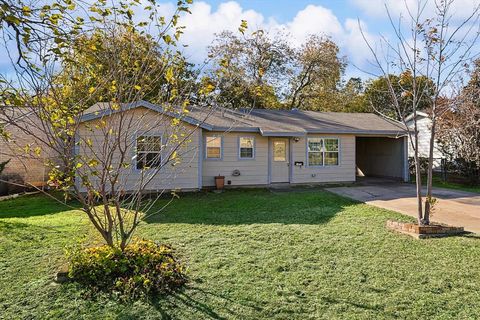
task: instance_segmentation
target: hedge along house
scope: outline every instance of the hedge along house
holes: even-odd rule
[[[98,134],[99,123],[113,123],[119,115],[130,117],[143,125],[124,133],[129,155],[130,164],[125,177],[127,189],[134,189],[143,172],[157,166],[173,152],[165,140],[170,136],[172,118],[180,120],[182,133],[176,133],[189,138],[175,151],[180,154],[181,161],[173,166],[165,165],[147,188],[151,190],[172,189],[189,190],[215,186],[214,177],[220,175],[225,177],[226,186],[263,186],[277,183],[294,184],[305,184],[339,182],[355,182],[357,176],[386,177],[408,181],[408,153],[406,132],[402,124],[371,114],[338,113],[291,110],[248,110],[242,112],[219,108],[206,109],[192,106],[188,113],[180,115],[144,101],[122,105],[118,110],[113,110],[104,104],[95,104],[82,115],[78,139],[101,145],[103,134]],[[75,152],[82,154],[88,152],[81,144]]]

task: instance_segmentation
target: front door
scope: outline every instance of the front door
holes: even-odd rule
[[[289,182],[289,140],[286,138],[273,138],[271,141],[271,152],[272,156],[270,166],[271,164],[271,182],[274,183]]]

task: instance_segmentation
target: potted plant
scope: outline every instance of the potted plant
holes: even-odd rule
[[[224,188],[225,178],[226,177],[222,176],[218,175],[219,176],[215,176],[215,185],[217,190],[222,190]]]

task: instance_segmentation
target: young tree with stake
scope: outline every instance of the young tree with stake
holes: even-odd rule
[[[465,71],[465,66],[471,63],[475,58],[475,45],[479,35],[480,5],[475,5],[470,13],[464,18],[458,18],[453,15],[453,6],[456,0],[439,0],[431,1],[419,0],[412,6],[405,3],[406,16],[402,15],[396,20],[386,5],[386,11],[390,21],[393,33],[393,38],[381,37],[381,46],[383,52],[377,51],[373,44],[369,42],[362,31],[363,37],[371,52],[376,66],[386,83],[391,102],[389,106],[400,120],[406,126],[406,117],[413,112],[414,127],[412,131],[408,131],[409,141],[414,151],[417,205],[417,220],[420,225],[428,225],[430,221],[431,202],[435,201],[432,197],[433,155],[437,122],[447,109],[443,102],[449,99],[455,92],[456,83]],[[427,173],[427,186],[425,206],[423,208],[420,162],[418,154],[418,130],[416,114],[420,106],[425,104],[425,98],[428,103],[428,110],[432,124],[431,128],[429,157]],[[400,79],[396,82],[392,81],[391,73],[400,73]],[[402,98],[407,97],[410,105],[406,107]],[[425,17],[430,8],[433,12],[432,17]],[[427,81],[418,81],[423,78],[430,79]],[[408,82],[408,87],[404,86]]]

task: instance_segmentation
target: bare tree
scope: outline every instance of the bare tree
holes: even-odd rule
[[[479,102],[480,92],[479,82],[480,78],[480,60],[476,59],[475,63],[468,82],[460,91],[460,94],[452,101],[450,110],[443,115],[438,122],[437,133],[443,152],[447,155],[455,170],[468,178],[470,184],[475,185],[480,183],[480,106]]]
[[[178,51],[174,47],[183,27],[177,25],[179,14],[188,11],[187,5],[191,1],[179,1],[176,13],[169,19],[163,16],[154,2],[147,8],[138,8],[137,3],[117,6],[98,1],[81,10],[74,6],[64,20],[61,15],[52,27],[42,26],[47,37],[36,37],[33,42],[16,42],[23,58],[22,63],[12,58],[12,64],[16,71],[16,79],[1,77],[2,124],[0,128],[3,138],[7,140],[14,157],[46,161],[50,186],[63,192],[65,198],[75,198],[93,225],[108,245],[125,249],[143,215],[155,214],[154,204],[166,190],[174,189],[177,185],[173,182],[177,176],[186,175],[193,159],[198,159],[198,139],[193,143],[203,122],[213,110],[208,98],[213,88],[209,86],[197,90],[190,85],[180,86],[176,72]],[[15,138],[10,134],[11,128],[26,135],[30,141]],[[162,102],[161,107],[140,101],[147,96]],[[134,10],[145,10],[147,21],[135,19]],[[204,108],[190,106],[190,101],[195,98],[206,103]],[[184,122],[193,108],[196,112],[196,122]],[[138,38],[162,45],[138,46]],[[154,196],[146,200],[144,195],[152,190],[157,191]],[[164,84],[165,90],[152,89],[158,82]],[[56,33],[59,24],[66,30],[75,32]],[[87,22],[83,15],[92,11]],[[45,194],[61,202],[50,193]],[[92,106],[92,101],[103,101]]]
[[[146,7],[140,7],[139,2],[109,4],[100,0],[89,4],[78,1],[64,8],[53,24],[41,24],[41,36],[27,28],[29,41],[16,43],[23,59],[14,59],[14,53],[9,51],[16,78],[10,79],[2,74],[0,78],[0,136],[8,142],[8,153],[27,166],[25,160],[32,159],[43,162],[47,167],[49,187],[62,191],[65,199],[76,199],[93,225],[108,245],[125,249],[142,218],[160,212],[164,207],[155,206],[158,199],[168,191],[173,194],[167,204],[176,197],[176,187],[190,187],[195,175],[192,170],[198,167],[200,127],[219,108],[215,102],[214,90],[222,84],[206,77],[199,79],[195,78],[199,73],[186,69],[186,62],[176,45],[184,27],[178,24],[181,13],[188,14],[190,0],[178,1],[175,13],[169,18],[162,15],[161,8],[154,0]],[[27,16],[32,12],[40,14],[42,9],[27,9]],[[51,198],[63,203],[51,193],[44,193]],[[247,22],[242,21],[241,30],[247,30]],[[26,32],[17,28],[21,36]],[[153,104],[142,99],[148,99],[157,103]],[[20,132],[25,138],[16,138]]]
[[[431,1],[417,0],[414,6],[410,6],[405,2],[406,16],[400,15],[397,21],[386,5],[386,11],[390,21],[393,38],[381,37],[380,44],[380,50],[367,40],[362,31],[364,39],[371,51],[374,62],[387,82],[393,109],[406,127],[407,110],[403,107],[399,97],[410,97],[411,108],[408,109],[413,113],[414,126],[413,131],[408,131],[409,141],[414,151],[417,201],[417,219],[419,224],[430,224],[430,204],[432,200],[432,186],[433,148],[435,140],[437,119],[449,108],[442,107],[442,102],[455,93],[455,83],[464,71],[465,65],[473,61],[475,55],[473,48],[478,38],[479,6],[475,6],[466,18],[460,19],[452,15],[452,6],[455,0],[439,0]],[[425,207],[423,210],[421,174],[418,152],[418,129],[416,119],[416,115],[419,105],[423,101],[427,93],[431,94],[429,111],[432,122],[430,141],[430,146]],[[408,91],[402,87],[402,77],[411,79],[411,87]],[[394,71],[401,74],[399,83],[393,83],[389,75]],[[423,76],[432,81],[420,82],[416,80]],[[431,17],[427,17],[428,9],[432,9],[434,13]]]

